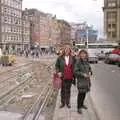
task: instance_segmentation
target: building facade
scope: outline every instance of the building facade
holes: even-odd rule
[[[49,44],[51,48],[55,48],[59,46],[60,44],[60,30],[58,20],[57,21],[56,16],[52,16],[50,13],[48,16],[49,22],[49,26],[48,24],[49,28]]]
[[[71,25],[71,37],[72,41],[76,41],[76,32],[79,26],[79,24],[73,23],[69,24]]]
[[[49,44],[49,24],[48,17],[46,13],[40,12],[40,45],[41,49],[49,49],[50,45]]]
[[[40,15],[38,10],[36,9],[27,9],[27,7],[24,11],[24,14],[27,15],[28,19],[30,22],[30,44],[31,48],[38,47],[40,44]]]
[[[71,37],[71,27],[69,23],[67,21],[63,20],[58,20],[60,32],[60,44],[61,46],[67,44],[72,44]]]
[[[105,35],[107,38],[107,40],[113,41],[120,42],[120,0],[104,0],[104,5],[103,9],[104,13],[104,29]]]
[[[30,49],[30,21],[28,15],[29,14],[23,11],[22,14],[22,43],[23,45],[22,50],[25,50]]]
[[[21,20],[22,16],[22,0],[0,0],[0,45],[2,49],[8,52],[13,51],[18,51],[18,50],[22,49],[22,18]]]
[[[53,22],[52,15],[48,14],[47,14],[36,9],[25,9],[25,12],[29,14],[28,15],[30,22],[30,43],[32,47],[38,47],[42,49],[44,51],[45,49],[49,49],[51,45],[49,44],[51,44],[53,39],[52,40]]]
[[[99,32],[92,27],[88,26],[86,22],[82,23],[81,23],[77,25],[77,28],[75,34],[76,43],[83,43],[87,42],[87,38],[89,43],[93,43],[97,41],[98,33]]]

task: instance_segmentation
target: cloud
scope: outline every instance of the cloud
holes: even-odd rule
[[[90,24],[94,25],[95,27],[101,31],[102,31],[103,21],[103,11],[102,13],[103,0],[72,0],[41,0],[23,0],[23,8],[36,8],[42,11],[47,12],[54,14],[56,14],[58,18],[60,18],[64,19],[68,21],[76,22],[87,21],[89,25]]]

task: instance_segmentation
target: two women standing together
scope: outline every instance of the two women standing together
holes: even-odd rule
[[[86,94],[90,89],[90,77],[92,74],[91,68],[88,62],[88,55],[86,51],[85,50],[81,50],[78,55],[79,59],[76,60],[76,59],[73,52],[72,51],[69,45],[67,45],[63,50],[62,54],[59,56],[57,60],[55,65],[56,69],[57,74],[58,72],[59,78],[60,76],[62,80],[61,91],[61,103],[60,108],[62,108],[66,105],[69,108],[71,108],[70,101],[71,91],[71,87],[74,80],[77,79],[78,96],[77,97],[77,109],[79,114],[83,113],[82,112],[81,110],[82,108],[87,109],[84,104],[84,102]]]

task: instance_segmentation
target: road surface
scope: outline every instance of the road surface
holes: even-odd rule
[[[102,120],[120,120],[120,68],[116,66],[112,65],[105,64],[102,62],[101,62],[98,64],[92,65],[93,73],[94,73],[92,81],[92,93],[91,91],[93,101],[96,109],[97,109],[97,114],[98,112],[101,119]]]

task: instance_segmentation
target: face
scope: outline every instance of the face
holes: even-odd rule
[[[80,55],[80,58],[85,59],[87,58],[87,56],[83,51]]]
[[[66,46],[65,49],[65,55],[70,55],[71,50],[69,46]]]

